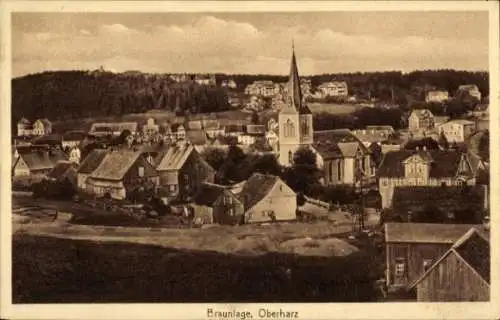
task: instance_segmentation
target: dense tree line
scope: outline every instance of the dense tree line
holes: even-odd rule
[[[225,90],[219,87],[199,85],[191,81],[177,83],[164,75],[126,74],[118,74],[103,72],[66,71],[46,72],[14,79],[12,83],[12,117],[15,122],[23,116],[32,119],[40,117],[47,117],[51,119],[72,119],[84,117],[105,116],[117,116],[129,113],[139,113],[154,109],[168,110],[179,114],[190,113],[206,113],[227,110],[229,107]]]
[[[402,110],[396,108],[390,109],[366,107],[355,111],[351,114],[338,114],[322,113],[314,114],[313,118],[314,130],[325,130],[346,128],[349,129],[360,129],[364,128],[368,125],[389,125],[396,129],[402,128],[404,125],[404,114]]]

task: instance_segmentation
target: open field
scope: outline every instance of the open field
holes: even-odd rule
[[[362,106],[361,106],[346,104],[322,103],[309,103],[308,106],[313,113],[321,113],[323,112],[333,114],[348,114],[352,113],[357,110],[358,110],[364,107]]]
[[[365,252],[358,252],[345,257],[316,257],[277,253],[254,256],[238,256],[227,254],[189,250],[179,250],[155,246],[116,242],[110,243],[18,235],[13,236],[13,303],[56,303],[123,302],[320,302],[375,301],[379,296],[374,283],[380,276],[379,268],[381,264],[376,255],[370,255]]]

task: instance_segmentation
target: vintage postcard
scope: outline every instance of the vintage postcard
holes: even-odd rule
[[[55,1],[5,1],[1,3],[1,144],[2,270],[1,317],[7,319],[431,319],[495,319],[500,318],[498,265],[499,123],[499,2],[457,1],[394,2],[189,1],[185,2]]]

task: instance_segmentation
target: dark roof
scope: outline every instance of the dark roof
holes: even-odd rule
[[[69,131],[71,132],[66,132],[63,136],[62,140],[69,141],[81,141],[86,138],[86,133],[83,131]]]
[[[104,158],[107,152],[106,150],[100,149],[93,149],[87,156],[83,161],[80,166],[77,172],[79,173],[88,174],[92,173],[100,164]]]
[[[59,161],[55,166],[47,175],[48,178],[52,178],[58,180],[62,179],[68,170],[75,167],[75,164],[71,162],[67,161]]]
[[[453,247],[456,253],[460,255],[464,259],[466,263],[474,269],[486,282],[490,283],[490,247],[488,238],[485,236],[485,232],[483,230],[483,234],[479,233],[477,229],[472,229],[458,241]]]
[[[270,191],[279,179],[277,176],[258,173],[254,173],[246,182],[243,187],[241,191],[238,195],[238,199],[244,204],[245,210],[248,210],[264,198]]]
[[[261,125],[249,124],[246,128],[246,133],[249,134],[257,134],[261,135],[265,134],[266,130],[266,126],[265,125]]]
[[[428,223],[402,223],[390,222],[385,224],[385,239],[386,243],[425,243],[450,244],[454,243],[471,228],[477,225],[465,224],[442,224],[434,223],[436,224]]]
[[[426,205],[433,205],[444,210],[466,208],[474,204],[478,209],[484,207],[486,193],[484,187],[480,185],[463,187],[455,186],[438,187],[428,186],[397,186],[394,188],[393,201],[393,208],[400,210],[411,210],[411,208],[422,208]]]
[[[208,137],[205,131],[201,130],[190,130],[186,131],[186,137],[192,144],[197,145],[204,145],[207,143]]]
[[[455,177],[457,173],[461,158],[462,152],[455,150],[432,150],[422,151],[400,150],[386,153],[383,158],[382,162],[377,172],[379,177],[404,177],[405,174],[403,162],[408,158],[416,154],[421,155],[423,159],[431,159],[431,164],[430,177],[436,178],[449,177]]]
[[[490,284],[490,256],[489,235],[489,231],[479,225],[472,227],[456,241],[450,249],[444,254],[418,279],[409,286],[410,290],[413,288],[424,279],[451,254],[455,254],[459,256],[464,263],[468,266],[487,283]]]
[[[105,157],[91,175],[92,178],[108,180],[121,180],[141,155],[141,152],[136,151],[124,150],[119,150],[106,153]]]
[[[44,150],[29,149],[25,150],[18,150],[20,156],[26,164],[30,170],[41,170],[52,169],[58,161],[67,160],[66,154],[60,150],[50,150],[48,149]]]
[[[354,157],[358,149],[362,150],[366,153],[370,152],[358,138],[348,129],[336,129],[336,130],[314,131],[314,142],[313,147],[324,159],[338,157]]]
[[[205,183],[200,186],[199,190],[195,195],[193,199],[193,202],[199,205],[211,206],[224,191],[225,187],[220,185]]]
[[[245,126],[240,124],[229,124],[225,126],[225,132],[244,132],[245,130]]]
[[[54,134],[50,134],[52,135],[47,135],[34,138],[32,141],[33,144],[45,144],[50,145],[61,144],[62,139],[60,135]]]

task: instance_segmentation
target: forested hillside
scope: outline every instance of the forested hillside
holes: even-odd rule
[[[202,86],[191,82],[181,83],[176,83],[164,75],[150,75],[137,73],[131,74],[116,74],[108,72],[58,71],[30,75],[12,80],[12,117],[14,122],[23,117],[31,119],[41,117],[47,117],[52,120],[71,119],[84,117],[107,116],[144,112],[153,109],[161,109],[182,114],[188,111],[192,113],[204,113],[222,111],[229,108],[225,91],[217,87]]]
[[[118,74],[100,71],[56,71],[29,75],[12,80],[12,119],[15,124],[22,116],[32,119],[39,117],[47,117],[53,120],[72,119],[88,117],[110,116],[144,112],[153,109],[172,111],[178,114],[193,113],[206,113],[227,110],[229,107],[225,89],[218,86],[206,86],[198,85],[192,81],[177,83],[164,74],[160,75],[143,74],[139,72],[131,72]],[[380,101],[389,101],[393,99],[405,110],[414,103],[425,99],[425,92],[434,88],[447,90],[453,95],[460,84],[476,84],[485,98],[489,93],[489,78],[487,72],[474,72],[450,70],[424,70],[404,74],[398,71],[336,74],[327,74],[305,77],[311,79],[313,89],[321,83],[334,80],[347,81],[350,95],[374,98]],[[237,91],[243,91],[245,86],[257,80],[270,80],[276,82],[286,82],[287,76],[263,75],[237,75],[215,74],[217,85],[224,80],[233,79],[237,85]]]

